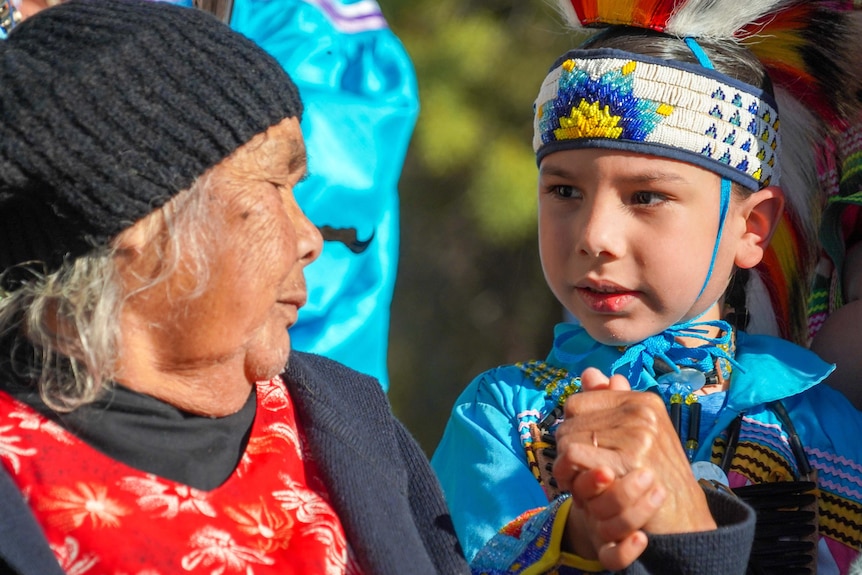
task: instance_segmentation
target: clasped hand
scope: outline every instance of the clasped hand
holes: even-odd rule
[[[568,518],[564,546],[581,557],[599,560],[607,570],[620,570],[634,562],[647,547],[646,532],[657,534],[682,533],[715,529],[716,525],[710,513],[704,492],[695,479],[663,402],[657,394],[632,391],[625,377],[617,374],[608,379],[596,368],[588,368],[582,375],[582,392],[569,397],[565,405],[564,419],[556,431],[557,453],[553,474],[561,489],[571,492],[574,501]]]

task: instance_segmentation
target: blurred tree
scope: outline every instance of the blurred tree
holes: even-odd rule
[[[577,44],[577,39],[563,29],[560,18],[545,0],[379,0],[391,27],[404,43],[413,60],[419,81],[421,110],[400,184],[401,210],[401,253],[393,306],[389,358],[392,406],[430,455],[435,447],[456,397],[476,374],[502,363],[544,357],[549,349],[553,325],[562,317],[562,311],[545,284],[538,258],[536,235],[536,167],[532,147],[532,104],[544,75],[558,55]]]

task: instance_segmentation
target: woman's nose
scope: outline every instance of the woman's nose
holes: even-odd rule
[[[295,207],[294,223],[296,231],[297,243],[297,251],[299,258],[303,263],[303,265],[308,265],[319,257],[322,251],[323,241],[322,235],[317,226],[312,223],[297,204]]]

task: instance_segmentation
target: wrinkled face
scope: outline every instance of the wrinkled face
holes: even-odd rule
[[[707,289],[697,298],[706,278],[717,234],[720,205],[720,179],[716,174],[686,163],[638,154],[597,149],[557,151],[541,160],[539,182],[539,234],[541,258],[546,279],[556,297],[576,317],[595,340],[612,345],[638,342],[680,321],[710,310],[702,319],[718,319],[718,306],[714,306],[726,287],[733,267],[735,242],[745,229],[739,225],[737,200],[732,200],[717,260]]]
[[[207,260],[208,275],[199,295],[189,295],[198,283],[187,253],[180,254],[177,269],[163,282],[132,296],[127,304],[133,312],[151,322],[156,357],[162,368],[191,370],[219,363],[241,361],[249,381],[265,380],[281,372],[291,349],[287,328],[297,321],[297,311],[307,301],[303,269],[319,255],[323,241],[316,227],[305,216],[293,197],[293,188],[306,173],[305,148],[297,119],[285,120],[251,140],[210,171],[205,185],[196,193],[203,194],[201,213],[202,248]],[[171,245],[164,242],[165,225],[157,226],[160,236],[153,239],[144,219],[119,238],[136,248],[124,251],[128,260],[120,269],[127,290],[131,291],[160,270],[162,259],[153,244],[160,243],[170,257]]]

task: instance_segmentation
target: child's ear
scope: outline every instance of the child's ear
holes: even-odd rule
[[[735,261],[737,267],[747,269],[756,266],[762,259],[765,251],[783,213],[785,201],[783,192],[778,186],[770,186],[753,193],[742,201],[742,214],[745,219],[745,229],[737,250]]]

